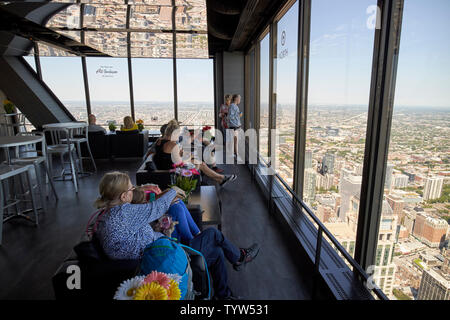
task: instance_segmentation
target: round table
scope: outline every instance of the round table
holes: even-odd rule
[[[52,123],[43,125],[43,128],[62,128],[71,129],[82,128],[88,126],[86,122],[63,122],[61,123]]]
[[[31,144],[42,142],[44,138],[43,136],[0,136],[0,148],[4,148],[6,157],[7,161],[8,159],[8,164],[10,164],[10,156],[8,150],[9,147],[16,147]]]

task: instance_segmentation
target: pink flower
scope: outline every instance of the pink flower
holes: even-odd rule
[[[163,287],[167,289],[169,288],[169,284],[171,279],[165,274],[160,272],[154,271],[153,271],[145,277],[144,282],[145,283],[151,284],[152,282],[156,282]]]
[[[195,168],[190,170],[192,173],[192,174],[196,175],[200,175],[200,174]]]
[[[185,177],[191,177],[193,173],[189,170],[182,170],[181,173],[182,176]]]

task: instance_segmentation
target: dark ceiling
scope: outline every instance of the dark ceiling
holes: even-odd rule
[[[43,26],[50,17],[65,8],[67,4],[34,1],[24,2],[0,1],[0,55],[26,55],[32,47],[31,38],[35,41],[44,41],[74,54],[88,56],[98,56],[104,54],[71,39],[63,36]],[[206,0],[207,10],[209,55],[214,56],[217,52],[228,51],[246,51],[251,46],[252,42],[262,31],[278,10],[284,6],[287,0],[230,0],[226,1],[220,0]]]

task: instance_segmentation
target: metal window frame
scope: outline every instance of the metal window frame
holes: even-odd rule
[[[377,0],[381,20],[380,29],[376,29],[375,35],[369,105],[366,138],[364,161],[359,213],[356,239],[355,244],[355,260],[365,269],[374,264],[380,224],[386,170],[393,110],[401,31],[404,0]]]
[[[298,37],[297,60],[297,75],[296,110],[295,140],[294,159],[294,182],[293,189],[300,198],[303,199],[303,191],[305,163],[306,136],[308,101],[309,67],[310,45],[311,13],[311,0],[304,0],[299,3],[298,20]]]

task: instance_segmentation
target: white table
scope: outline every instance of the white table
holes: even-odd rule
[[[73,129],[82,128],[87,126],[87,123],[85,122],[64,122],[60,123],[52,123],[43,125],[43,128],[60,128]]]
[[[31,144],[42,142],[43,142],[44,137],[42,136],[0,136],[0,148],[3,148],[5,151],[6,159],[8,160],[8,164],[12,163],[11,162],[8,148],[11,147],[16,147]]]

